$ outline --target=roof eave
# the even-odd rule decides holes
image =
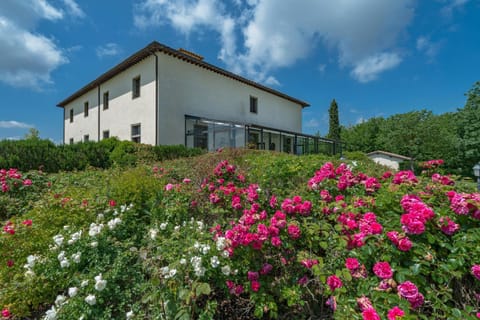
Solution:
[[[310,104],[304,101],[294,98],[283,93],[260,84],[210,64],[201,60],[195,59],[179,51],[161,44],[156,41],[154,41],[147,46],[129,57],[103,74],[74,93],[67,98],[57,104],[57,107],[64,108],[69,103],[73,101],[87,92],[95,88],[99,85],[112,78],[119,73],[127,69],[131,66],[137,63],[151,55],[159,51],[190,63],[207,69],[225,76],[270,93],[295,103],[299,105],[303,108],[310,106]]]

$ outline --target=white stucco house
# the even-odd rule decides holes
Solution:
[[[404,161],[409,161],[412,159],[409,157],[393,153],[382,151],[374,151],[367,154],[367,156],[375,162],[382,165],[386,166],[394,170],[399,170],[399,165]]]
[[[198,147],[214,150],[221,147],[249,147],[297,153],[319,152],[330,149],[335,150],[334,141],[302,134],[302,110],[310,104],[205,62],[201,56],[182,49],[176,50],[157,42],[153,42],[121,62],[56,105],[63,109],[63,143],[72,143],[84,141],[95,141],[114,136],[122,140],[129,140],[154,145],[174,145],[183,144],[189,147]]]

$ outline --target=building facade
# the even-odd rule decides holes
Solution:
[[[65,143],[72,143],[84,141],[98,141],[105,138],[111,137],[154,145],[173,145],[184,144],[189,147],[198,147],[214,150],[221,147],[248,147],[298,153],[314,152],[319,149],[318,144],[327,144],[321,148],[329,148],[332,141],[302,134],[302,108],[309,106],[307,103],[207,63],[200,56],[184,50],[175,50],[157,42],[153,42],[146,47],[131,56],[58,104],[63,110],[64,131],[63,138]]]

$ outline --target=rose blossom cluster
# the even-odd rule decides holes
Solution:
[[[434,173],[431,178],[433,183],[436,183],[444,185],[448,185],[452,186],[456,183],[448,176],[443,176],[438,173]]]
[[[470,194],[466,193],[458,193],[454,191],[450,191],[446,193],[446,194],[449,199],[450,203],[450,207],[456,214],[461,215],[466,215],[470,214],[475,219],[480,219],[480,193],[474,193]]]
[[[16,188],[22,186],[28,186],[32,185],[32,181],[29,179],[23,179],[22,175],[18,170],[18,169],[11,168],[8,170],[4,169],[0,169],[0,179],[1,191],[5,193],[11,190],[12,187]]]
[[[423,202],[418,196],[414,195],[404,195],[401,201],[401,205],[405,212],[401,217],[402,230],[408,234],[414,234],[418,235],[423,233],[425,230],[425,225],[427,221],[433,218],[435,214],[433,210]]]
[[[412,243],[410,239],[404,234],[400,234],[399,232],[395,231],[390,231],[386,233],[387,236],[390,240],[399,250],[404,251],[408,251],[412,248]]]
[[[368,297],[364,296],[357,298],[357,304],[359,308],[362,313],[362,320],[381,320],[380,314],[379,315]],[[387,316],[387,320],[399,320],[406,314],[403,310],[397,306],[395,306],[388,311]]]
[[[236,167],[229,165],[227,161],[222,161],[216,166],[214,173],[217,178],[215,182],[204,181],[202,187],[208,192],[211,203],[215,205],[230,205],[233,210],[241,212],[241,216],[230,224],[229,229],[223,230],[219,225],[210,230],[218,246],[220,238],[222,255],[226,257],[233,257],[237,247],[250,247],[255,250],[260,250],[265,246],[270,246],[274,248],[281,248],[287,239],[296,240],[302,238],[302,231],[296,219],[297,216],[310,216],[312,205],[311,201],[305,201],[299,196],[284,199],[280,204],[274,195],[270,197],[268,204],[274,213],[270,213],[262,208],[260,203],[261,190],[257,184],[243,185],[244,179],[242,175],[236,175]],[[251,270],[247,272],[247,278],[250,283],[250,289],[256,293],[261,287],[261,277],[269,274],[274,267],[266,262],[260,270]],[[245,288],[229,279],[226,284],[231,294],[240,294]],[[287,263],[285,259],[281,256],[281,263]]]
[[[330,162],[326,162],[320,169],[316,171],[313,177],[309,180],[308,184],[309,188],[314,190],[318,190],[322,182],[329,179],[337,179],[337,187],[339,190],[343,190],[361,183],[364,186],[367,193],[372,193],[380,188],[380,184],[377,179],[373,177],[369,177],[362,173],[357,174],[359,175],[354,175],[345,163],[341,163],[337,168]]]
[[[409,170],[405,170],[407,171],[400,171],[394,175],[392,182],[395,184],[414,184],[418,183],[418,180],[413,172]]]
[[[346,258],[345,265],[345,266],[350,272],[353,278],[366,278],[368,274],[367,275],[367,270],[364,264],[360,264],[360,262],[355,258]]]
[[[362,247],[365,243],[365,237],[372,235],[377,235],[382,233],[383,228],[381,224],[377,222],[376,215],[372,212],[366,212],[365,214],[348,212],[340,215],[337,220],[342,226],[343,232],[347,237],[348,242],[347,247],[351,249],[358,247]]]
[[[417,286],[413,283],[409,281],[405,281],[397,286],[398,293],[400,297],[405,299],[409,302],[412,309],[415,309],[420,307],[424,302],[424,297],[418,290]]]
[[[460,229],[460,225],[451,220],[450,218],[445,216],[446,217],[441,217],[439,220],[440,228],[444,234],[451,236],[452,235]]]
[[[434,159],[436,160],[432,160],[426,161],[420,164],[421,167],[425,169],[431,169],[436,168],[444,164],[444,160],[440,159]]]

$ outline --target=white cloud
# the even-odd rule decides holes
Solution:
[[[49,20],[58,20],[63,18],[63,11],[56,8],[52,6],[45,0],[35,0],[31,1],[25,1],[31,3],[33,9],[42,17]]]
[[[401,62],[401,56],[396,51],[397,44],[413,17],[413,0],[399,1],[369,0],[359,1],[341,0],[335,1],[301,0],[260,0],[234,1],[236,10],[228,12],[220,0],[145,0],[136,7],[134,18],[135,25],[140,28],[155,26],[169,25],[187,36],[205,29],[216,32],[220,35],[221,49],[218,57],[234,72],[241,73],[261,82],[266,82],[275,69],[290,66],[310,55],[316,47],[321,46],[338,55],[337,61],[341,67],[353,69],[352,76],[363,82],[374,80],[380,73],[396,66]]]
[[[448,4],[444,6],[441,10],[442,15],[443,15],[448,18],[451,18],[455,10],[462,10],[464,7],[469,1],[470,0],[447,0]]]
[[[17,128],[31,128],[35,126],[26,123],[20,122],[14,120],[6,121],[0,120],[0,128],[4,129]]]
[[[321,73],[325,73],[326,68],[326,64],[320,64],[318,67],[318,71]]]
[[[432,42],[428,37],[422,36],[418,38],[417,37],[416,46],[417,50],[425,54],[428,58],[430,62],[434,60],[434,59],[437,55],[441,47],[441,43],[439,42]]]
[[[280,86],[281,84],[276,78],[272,76],[268,76],[265,80],[265,84],[269,85],[270,86]]]
[[[363,123],[367,121],[367,119],[362,116],[361,116],[358,118],[357,119],[355,123],[357,125]]]
[[[98,47],[96,50],[96,53],[99,58],[101,58],[105,56],[115,56],[121,53],[122,50],[121,49],[118,44],[114,43],[107,43],[106,45]]]
[[[35,29],[40,20],[48,20],[53,22],[67,18],[63,7],[53,6],[48,0],[26,0],[22,1],[10,0],[2,0],[0,4],[0,43],[2,43],[2,58],[0,62],[0,81],[15,87],[27,87],[40,90],[45,84],[51,83],[51,72],[59,66],[68,62],[63,49],[59,47],[54,38],[40,33]],[[64,0],[64,4],[67,6],[66,11],[69,15],[74,13],[72,5],[77,4],[72,0]],[[82,10],[76,5],[76,14]]]
[[[393,68],[397,66],[401,62],[401,58],[397,54],[391,53],[381,53],[369,57],[357,63],[351,73],[354,78],[360,82],[365,83],[376,79],[380,73]]]
[[[76,0],[63,0],[65,6],[70,15],[75,16],[73,17],[83,18],[85,17],[85,13],[84,12],[75,1]]]
[[[304,125],[305,128],[318,128],[320,125],[319,121],[317,119],[313,118],[309,119]]]

